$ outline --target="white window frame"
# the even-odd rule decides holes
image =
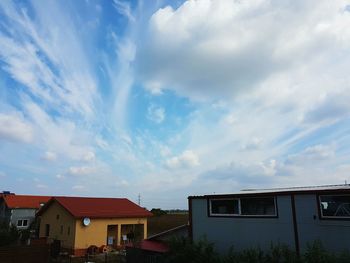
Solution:
[[[269,196],[265,197],[248,197],[224,198],[209,198],[209,216],[216,217],[216,216],[221,217],[259,217],[265,217],[267,218],[272,217],[274,218],[278,216],[277,207],[276,196]],[[260,214],[254,215],[246,215],[242,214],[241,205],[241,198],[244,199],[250,199],[269,198],[273,198],[274,202],[274,211],[275,213],[271,215],[258,215]],[[238,214],[225,214],[213,213],[212,210],[212,201],[217,201],[220,200],[237,200],[238,202]]]
[[[24,228],[28,227],[29,220],[27,219],[18,219],[17,222],[16,226],[20,228]],[[19,225],[19,223],[21,220],[21,225]],[[26,220],[26,225],[24,225],[24,223]]]
[[[243,217],[277,217],[277,207],[276,196],[267,196],[265,197],[244,197],[240,198],[239,203],[239,207],[240,215],[238,216]],[[260,199],[263,198],[273,198],[274,202],[274,212],[276,213],[269,215],[263,215],[259,214],[253,215],[245,215],[241,213],[241,199]]]
[[[350,220],[350,216],[327,216],[323,215],[323,213],[322,202],[321,197],[325,197],[342,196],[349,196],[350,198],[350,194],[323,194],[318,196],[319,204],[320,214],[321,218],[326,219],[337,219],[346,220]]]
[[[213,198],[209,199],[209,212],[210,216],[221,216],[226,217],[239,216],[240,212],[240,202],[239,198]],[[234,200],[238,201],[238,214],[227,214],[213,213],[212,210],[212,201],[223,201],[221,200],[236,201]]]

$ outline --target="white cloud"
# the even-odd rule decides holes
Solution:
[[[158,124],[162,123],[164,121],[165,117],[165,109],[161,107],[156,106],[152,104],[148,107],[147,112],[147,118],[152,121]]]
[[[116,179],[116,181],[115,185],[119,187],[125,187],[129,186],[129,182],[123,179]]]
[[[286,163],[295,165],[296,164],[301,166],[314,165],[315,165],[315,163],[323,162],[324,160],[328,160],[334,157],[335,155],[335,147],[331,145],[316,145],[308,147],[300,153],[289,155]]]
[[[91,117],[93,114],[93,102],[99,98],[96,92],[96,82],[88,60],[89,56],[85,52],[84,45],[78,37],[78,29],[74,25],[66,11],[63,11],[59,3],[53,3],[40,4],[33,2],[33,9],[36,19],[32,20],[24,9],[17,7],[11,2],[0,2],[0,9],[5,14],[3,22],[11,29],[5,34],[0,33],[0,44],[2,47],[0,51],[0,57],[4,64],[3,69],[10,73],[11,77],[26,87],[28,92],[37,98],[47,103],[46,105],[62,112],[67,112],[71,113],[75,111],[85,117]],[[47,14],[54,10],[51,14]]]
[[[65,178],[66,177],[61,174],[57,174],[55,177],[60,180]]]
[[[0,172],[0,177],[6,177],[7,176],[5,172],[1,171]]]
[[[255,137],[254,137],[247,143],[242,145],[242,149],[245,150],[255,150],[259,149],[262,143],[262,139]]]
[[[117,12],[126,17],[131,21],[135,21],[135,19],[133,15],[132,14],[131,10],[130,3],[126,1],[114,0],[114,7],[116,8]]]
[[[29,99],[23,99],[23,103],[28,119],[30,119],[37,135],[38,144],[45,146],[48,149],[54,149],[56,155],[63,156],[75,160],[82,160],[91,159],[92,157],[93,150],[90,144],[94,135],[82,127],[77,126],[73,121],[62,117],[58,117],[54,118],[44,111],[40,106]]]
[[[199,159],[197,155],[192,151],[191,150],[187,150],[178,156],[173,157],[167,160],[166,163],[167,168],[172,169],[176,169],[191,168],[199,165]]]
[[[78,166],[76,167],[74,166],[69,168],[69,173],[72,175],[80,176],[85,175],[89,175],[94,173],[95,171],[96,173],[96,168],[94,167],[82,166]]]
[[[39,189],[46,189],[49,187],[46,185],[42,184],[38,184],[35,186]]]
[[[95,156],[94,152],[90,151],[88,152],[84,155],[82,159],[87,162],[90,162],[95,160]]]
[[[43,159],[44,159],[48,161],[54,161],[58,158],[57,157],[56,153],[50,151],[46,151],[43,157]]]
[[[274,77],[282,72],[288,72],[292,69],[300,69],[305,74],[305,70],[319,73],[316,64],[326,72],[329,64],[339,67],[336,60],[340,58],[347,65],[350,31],[348,25],[350,21],[350,16],[348,12],[343,12],[345,5],[345,1],[332,1],[332,5],[327,1],[281,1],[275,2],[260,0],[250,1],[210,0],[204,1],[194,0],[185,2],[175,10],[169,6],[158,10],[150,19],[148,31],[140,46],[137,59],[138,63],[138,73],[142,81],[153,90],[148,83],[156,83],[156,90],[171,89],[182,95],[195,99],[229,99],[238,95],[244,94],[261,86],[261,82]],[[315,79],[321,74],[316,74]]]
[[[86,187],[82,185],[74,185],[72,188],[72,190],[78,191],[82,191],[86,190]]]
[[[13,113],[11,114],[6,114],[0,113],[0,139],[2,139],[20,142],[28,143],[32,142],[33,138],[33,130],[30,124],[26,121],[23,118],[20,114]]]

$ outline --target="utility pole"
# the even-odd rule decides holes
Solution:
[[[138,205],[141,206],[141,196],[139,192],[138,197]]]

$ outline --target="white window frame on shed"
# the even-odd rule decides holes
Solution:
[[[213,198],[209,199],[209,212],[210,216],[221,216],[225,217],[238,216],[240,215],[240,202],[239,198]],[[237,201],[238,203],[238,213],[236,214],[226,214],[216,213],[212,213],[212,201],[223,201],[221,200],[232,201]]]
[[[278,217],[277,204],[276,196],[272,196],[264,197],[255,196],[253,197],[249,197],[221,198],[210,198],[208,199],[209,211],[209,216],[212,217],[242,217],[242,218],[246,217],[247,218],[251,217],[262,218],[274,218]],[[272,198],[274,201],[274,214],[242,214],[241,203],[241,199],[258,199],[260,198]],[[236,214],[227,214],[213,213],[212,210],[212,201],[218,201],[220,200],[237,200],[238,204],[238,213]]]
[[[318,196],[319,206],[320,211],[320,215],[322,219],[337,219],[346,220],[350,220],[350,215],[348,216],[340,216],[332,215],[334,216],[328,215],[324,215],[323,212],[323,203],[321,198],[323,197],[327,197],[344,196],[348,196],[350,200],[350,194],[322,194]],[[346,203],[346,204],[350,206],[350,203]],[[346,208],[347,210],[349,209],[347,208]]]

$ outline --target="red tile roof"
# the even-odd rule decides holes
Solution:
[[[29,208],[38,209],[40,208],[42,203],[47,203],[50,199],[52,197],[46,196],[40,196],[22,195],[18,195],[10,194],[8,195],[3,195],[2,198],[3,198],[5,202],[7,207],[11,209],[20,208]]]
[[[51,202],[57,201],[60,204],[72,215],[77,218],[89,217],[90,218],[122,218],[141,217],[145,217],[152,216],[152,213],[125,198],[101,198],[79,197],[54,197],[40,212],[39,210],[39,215],[43,214],[48,207],[50,206]]]

